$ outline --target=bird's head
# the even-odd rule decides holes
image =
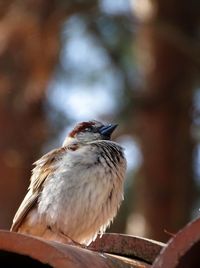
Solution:
[[[105,125],[100,122],[93,120],[94,121],[82,122],[80,123],[75,126],[73,130],[69,133],[63,144],[64,146],[70,144],[74,142],[88,142],[98,140],[110,140],[111,136],[111,135],[117,126],[117,124],[109,124]]]

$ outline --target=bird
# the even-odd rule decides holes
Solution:
[[[30,180],[30,184],[26,195],[14,216],[12,225],[10,231],[26,234],[63,243],[67,243],[72,240],[81,245],[88,245],[95,240],[98,235],[102,235],[113,220],[116,215],[124,197],[124,187],[126,168],[126,159],[124,155],[124,149],[118,143],[111,140],[111,135],[116,128],[118,124],[104,124],[96,120],[77,123],[66,137],[61,147],[54,149],[43,156],[35,162]]]

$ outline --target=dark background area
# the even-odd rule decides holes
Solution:
[[[200,62],[200,2],[196,0],[189,1],[155,0],[117,0],[98,0],[73,1],[55,0],[9,0],[0,2],[0,215],[0,228],[9,229],[14,214],[26,192],[31,172],[33,162],[50,149],[59,146],[70,128],[78,121],[93,119],[119,123],[119,127],[114,138],[125,147],[128,161],[128,169],[125,190],[125,199],[118,215],[109,231],[140,235],[166,242],[170,237],[169,233],[175,233],[193,218],[199,216],[200,164],[199,130],[200,118],[200,97],[199,84]]]

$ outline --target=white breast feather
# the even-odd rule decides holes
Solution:
[[[57,232],[61,231],[62,232],[80,243],[84,242],[88,243],[96,236],[99,231],[104,232],[106,227],[116,214],[119,206],[123,197],[123,181],[126,163],[124,159],[119,167],[111,172],[110,171],[109,167],[106,168],[99,165],[93,165],[97,157],[96,148],[92,147],[89,149],[84,147],[76,151],[67,152],[63,160],[62,164],[58,163],[58,168],[56,171],[56,176],[53,174],[46,182],[39,200],[38,210],[42,220],[45,220],[48,225]],[[112,197],[109,200],[109,196],[112,191]],[[103,164],[107,167],[106,163]]]

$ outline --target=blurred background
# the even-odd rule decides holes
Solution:
[[[125,189],[125,199],[117,217],[108,231],[126,233],[166,241],[189,221],[199,216],[200,198],[200,87],[199,81],[200,65],[200,2],[196,0],[98,0],[9,0],[0,2],[0,228],[9,228],[13,217],[26,192],[34,161],[51,149],[60,146],[69,129],[77,122],[93,119],[101,120],[105,122],[116,122],[120,124],[113,138],[125,147],[128,167]]]

